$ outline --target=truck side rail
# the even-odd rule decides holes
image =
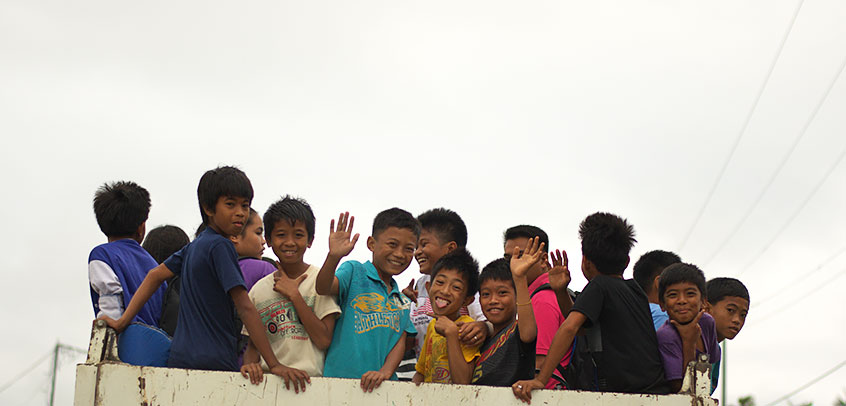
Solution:
[[[207,371],[171,368],[141,367],[121,363],[118,357],[115,332],[102,321],[96,321],[93,326],[87,361],[77,366],[74,406],[106,405],[111,406],[194,405],[199,406],[258,405],[277,406],[298,404],[372,406],[436,406],[456,404],[471,406],[484,406],[499,405],[516,406],[524,404],[514,397],[510,388],[503,388],[469,385],[424,384],[417,386],[408,382],[385,382],[371,393],[365,393],[360,389],[358,380],[313,377],[305,392],[297,394],[285,388],[283,379],[267,373],[260,385],[253,385],[238,372]],[[579,406],[595,405],[612,406],[717,406],[717,400],[710,398],[709,363],[696,362],[687,368],[683,393],[668,395],[627,394],[602,392],[538,390],[533,393],[532,404]]]

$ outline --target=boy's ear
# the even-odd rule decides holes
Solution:
[[[233,242],[233,244],[237,245],[239,241],[240,233],[239,235],[231,236],[227,237]]]
[[[705,312],[711,313],[711,306],[710,302],[706,299],[702,301],[702,307],[704,308]]]
[[[659,283],[660,277],[660,273],[654,280],[652,285],[653,293],[654,291],[657,295]]]
[[[136,241],[140,244],[141,244],[145,236],[146,232],[146,221],[145,221],[140,224],[136,230],[135,235],[133,236]]]
[[[458,248],[457,244],[455,241],[451,241],[446,245],[447,247],[447,251],[448,253]]]
[[[375,239],[371,236],[370,235],[367,239],[366,243],[368,250],[370,250],[372,252],[374,251],[375,243],[376,243]]]
[[[202,208],[207,217],[209,217],[213,216],[215,212],[213,208],[205,207],[207,206],[203,205]]]
[[[465,298],[464,302],[463,307],[466,307],[473,303],[475,299],[475,295],[469,295]]]

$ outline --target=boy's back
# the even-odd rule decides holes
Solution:
[[[122,310],[130,301],[132,296],[138,288],[149,270],[157,265],[156,261],[135,240],[127,238],[99,245],[92,250],[88,258],[90,290],[95,317],[106,315],[113,318],[120,317]],[[158,326],[161,313],[161,309],[164,292],[166,287],[162,286],[154,294],[138,314],[135,320],[153,326]]]
[[[169,367],[189,367],[195,369],[222,370],[237,371],[239,367],[237,360],[237,343],[240,332],[237,326],[235,306],[228,292],[235,287],[245,285],[238,263],[234,245],[211,228],[205,228],[194,241],[165,261],[165,265],[174,273],[180,275],[183,280],[180,295],[179,319],[168,362]]]
[[[576,300],[573,309],[583,314],[587,320],[585,327],[599,329],[601,338],[601,348],[591,349],[599,374],[599,389],[624,392],[647,393],[666,393],[663,368],[658,350],[657,340],[646,296],[634,280],[625,280],[605,275],[597,275],[588,284]]]

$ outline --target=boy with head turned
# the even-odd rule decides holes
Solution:
[[[341,310],[331,296],[318,295],[314,286],[319,268],[304,262],[304,254],[314,241],[315,218],[311,208],[305,200],[286,196],[268,207],[264,217],[266,239],[279,261],[279,269],[259,280],[249,292],[249,296],[259,313],[265,334],[279,362],[291,369],[284,375],[286,386],[292,381],[295,391],[304,390],[310,376],[322,376],[325,353],[331,342],[336,320]],[[267,370],[267,363],[261,359],[251,339],[244,357],[243,371],[249,374],[254,381],[261,381],[262,370]]]
[[[550,268],[546,258],[548,253],[549,239],[547,234],[538,227],[530,225],[517,225],[506,230],[503,237],[504,243],[504,256],[506,260],[513,260],[515,255],[519,258],[528,250],[533,239],[538,239],[542,248],[544,258],[537,261],[528,269],[525,276],[528,283],[528,290],[531,297],[531,304],[537,327],[535,368],[539,370],[547,356],[554,336],[560,325],[564,322],[565,318],[555,292],[550,286]],[[569,350],[560,361],[560,368],[556,368],[543,388],[550,389],[566,389],[566,382],[560,371],[569,365],[571,354]]]
[[[671,252],[659,250],[655,250],[643,254],[633,267],[633,278],[643,290],[646,294],[649,301],[649,306],[653,321],[654,327],[657,331],[668,319],[667,313],[662,310],[659,303],[658,286],[661,273],[664,269],[670,265],[681,262],[679,256]]]
[[[511,262],[501,257],[485,266],[480,276],[480,297],[482,308],[488,320],[494,327],[492,337],[487,340],[480,350],[481,355],[474,372],[473,384],[493,386],[510,386],[518,380],[529,380],[534,377],[537,328],[530,299],[526,275],[531,267],[545,256],[538,238],[533,238],[523,255],[512,255]]]
[[[179,227],[171,225],[163,225],[155,228],[148,233],[141,246],[153,257],[157,264],[162,263],[169,257],[181,249],[190,242],[188,235]],[[175,331],[178,320],[179,296],[181,280],[178,276],[174,276],[173,278],[167,281],[167,286],[162,304],[162,309],[159,327],[172,337]]]
[[[629,253],[635,241],[633,227],[625,220],[613,214],[600,212],[587,216],[580,225],[579,232],[582,243],[582,272],[589,282],[576,300],[572,310],[555,335],[550,350],[538,376],[533,380],[519,381],[511,386],[515,396],[526,402],[530,402],[532,390],[543,388],[559,361],[569,350],[578,331],[581,327],[598,329],[602,348],[591,348],[591,354],[596,365],[599,391],[634,393],[664,393],[668,391],[646,296],[634,280],[623,280],[623,273],[629,262]]]
[[[238,340],[240,336],[236,319],[236,313],[255,340],[256,346],[274,374],[282,375],[286,368],[278,362],[264,334],[260,319],[248,296],[237,260],[237,254],[229,237],[240,234],[247,220],[253,193],[250,181],[241,170],[227,166],[209,170],[201,177],[197,190],[200,212],[205,227],[193,241],[149,272],[120,319],[102,318],[113,328],[121,332],[164,281],[178,274],[182,279],[178,322],[170,350],[168,367],[211,370],[238,371]]]
[[[94,210],[98,225],[109,241],[92,249],[88,261],[89,286],[95,317],[107,316],[113,318],[120,317],[149,271],[157,265],[155,259],[139,245],[144,238],[146,222],[151,204],[147,190],[133,182],[121,181],[103,185],[96,191],[93,203]],[[160,318],[162,301],[165,290],[164,286],[155,290],[150,301],[129,321],[138,321],[158,328]]]
[[[707,297],[704,310],[714,318],[718,342],[722,343],[725,339],[733,340],[744,326],[750,305],[750,298],[748,290],[742,282],[735,278],[719,277],[708,281],[706,285]],[[713,366],[711,373],[712,390],[714,389],[719,381],[719,377],[721,358],[711,360]]]
[[[471,346],[462,344],[459,339],[458,322],[468,323],[474,321],[469,316],[460,314],[460,309],[472,303],[478,287],[478,263],[465,249],[458,249],[440,258],[434,265],[431,271],[431,279],[427,287],[431,302],[434,319],[430,321],[416,367],[416,373],[412,379],[416,383],[426,382],[467,384],[471,382],[474,367],[479,354],[479,346]]]
[[[318,274],[315,287],[318,294],[336,296],[342,312],[336,323],[331,345],[327,352],[323,375],[327,377],[334,377],[359,379],[362,390],[370,392],[385,380],[397,380],[396,370],[404,354],[406,335],[417,333],[409,318],[411,302],[399,289],[393,277],[405,271],[410,264],[417,246],[420,230],[419,222],[407,211],[397,208],[392,208],[379,213],[374,220],[372,234],[367,240],[367,247],[372,253],[372,260],[364,263],[352,260],[338,266],[341,259],[352,251],[360,235],[352,235],[354,218],[343,212],[339,217],[337,227],[333,219],[330,224],[329,253]]]
[[[678,392],[681,388],[686,366],[692,361],[696,360],[698,354],[707,354],[712,365],[720,359],[720,349],[718,345],[714,319],[704,311],[706,296],[706,284],[703,272],[692,264],[676,263],[666,268],[661,274],[658,287],[659,304],[668,314],[670,320],[657,330],[658,343],[665,373],[671,392]],[[716,386],[715,380],[711,384],[712,393]]]
[[[419,265],[421,276],[414,286],[414,290],[410,289],[414,281],[403,292],[413,300],[411,318],[417,332],[414,351],[417,356],[422,347],[426,332],[431,321],[432,306],[427,287],[434,264],[445,255],[458,249],[465,249],[468,239],[468,233],[464,222],[456,212],[443,208],[435,208],[420,214],[417,218],[421,225],[421,233],[415,257]],[[487,329],[483,323],[470,324],[476,320],[484,320],[479,303],[474,300],[470,305],[461,307],[460,311],[462,315],[469,315],[473,321],[460,325],[460,336],[465,345],[476,346],[481,344],[487,335]]]

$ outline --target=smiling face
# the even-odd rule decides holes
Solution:
[[[255,212],[250,218],[241,234],[232,238],[239,256],[250,257],[260,259],[263,253],[265,245],[264,231],[261,217]]]
[[[379,273],[381,279],[390,287],[389,281],[392,277],[401,273],[407,269],[412,259],[417,246],[417,235],[411,230],[405,228],[389,227],[374,236],[368,237],[367,244],[368,249],[373,253],[373,257],[372,262]]]
[[[467,281],[463,274],[456,270],[455,269],[441,269],[428,284],[428,290],[433,311],[436,316],[446,316],[454,320],[458,318],[460,309],[472,303],[473,297],[468,297]]]
[[[493,325],[495,333],[507,326],[516,319],[516,294],[513,281],[508,280],[486,279],[481,285],[479,295],[480,305],[485,316]]]
[[[710,306],[709,312],[715,320],[718,340],[722,341],[727,338],[731,340],[740,332],[745,323],[749,308],[749,302],[747,299],[735,296],[726,296],[715,304]]]
[[[305,251],[312,246],[309,240],[306,225],[300,220],[295,221],[293,225],[287,220],[284,219],[276,222],[271,231],[269,245],[281,264],[302,264]]]
[[[453,249],[456,245],[454,242],[442,243],[435,233],[425,229],[421,231],[419,243],[414,255],[419,265],[419,269],[422,274],[430,274],[433,266],[435,262]]]
[[[250,211],[250,200],[241,197],[225,196],[220,196],[217,201],[214,208],[203,208],[208,218],[207,226],[211,228],[226,238],[239,235],[242,231]]]
[[[703,304],[701,292],[695,283],[687,282],[680,282],[668,286],[665,291],[661,301],[661,306],[668,314],[669,318],[681,324],[686,324],[691,322],[697,315],[702,308]]]

